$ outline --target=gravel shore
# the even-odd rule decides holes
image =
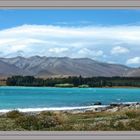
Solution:
[[[94,112],[115,112],[127,109],[136,109],[140,108],[140,103],[138,102],[129,102],[125,103],[113,103],[109,105],[97,105],[85,107],[78,109],[61,110],[42,110],[46,112],[48,111],[51,112],[63,112],[75,114],[78,113]],[[22,111],[17,109],[18,111],[23,112],[26,114],[26,113],[29,114],[37,114],[43,111]],[[4,114],[10,111],[8,111],[8,110],[6,111],[0,111],[0,115]]]

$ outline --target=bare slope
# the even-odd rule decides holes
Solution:
[[[74,59],[66,57],[45,57],[35,56],[27,58],[22,57],[18,56],[20,57],[8,58],[0,58],[0,66],[1,70],[0,73],[4,75],[15,75],[20,74],[25,75],[44,76],[78,76],[80,75],[88,77],[93,76],[104,76],[108,77],[113,76],[122,76],[125,74],[127,74],[127,71],[136,70],[123,65],[113,64],[104,63],[100,62],[87,58],[76,58]]]

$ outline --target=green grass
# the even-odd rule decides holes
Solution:
[[[74,87],[74,85],[72,84],[67,83],[63,84],[55,84],[55,87]]]
[[[44,130],[53,131],[94,131],[117,131],[140,130],[140,109],[132,109],[128,110],[124,110],[112,113],[110,112],[97,112],[77,113],[77,114],[57,112],[42,112],[38,114],[24,113],[19,112],[15,110],[7,113],[0,116],[0,131],[4,131],[17,130],[21,131],[26,130],[39,130],[46,131]]]
[[[82,88],[88,88],[90,86],[86,84],[82,84],[84,85],[80,85],[77,87]]]

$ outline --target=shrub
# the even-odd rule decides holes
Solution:
[[[129,116],[127,117],[131,119],[134,118],[139,117],[140,116],[140,112],[135,110],[133,110],[125,112],[126,116]]]
[[[50,112],[41,112],[40,114],[36,115],[26,115],[18,117],[15,121],[15,122],[17,126],[22,128],[26,130],[40,130],[47,129],[52,127],[56,127],[56,126],[61,124],[63,123],[65,119],[64,115]]]
[[[40,129],[54,127],[61,124],[65,121],[66,118],[65,115],[64,115],[61,113],[46,112],[42,112],[37,116],[39,121],[39,123],[38,121],[39,127]]]
[[[136,120],[131,120],[128,124],[129,130],[140,130],[140,119]]]
[[[13,120],[9,118],[0,118],[0,131],[4,131],[15,130],[16,128],[16,124],[15,126],[14,120]]]
[[[123,122],[120,121],[116,123],[118,124],[115,125],[115,130],[119,131],[124,130],[126,130],[126,128]]]
[[[39,129],[43,129],[47,128],[54,127],[59,124],[55,118],[50,116],[46,116],[48,117],[43,117],[39,118],[38,123]]]
[[[62,124],[65,123],[68,119],[67,115],[62,113],[56,113],[54,117],[58,123],[58,124]]]
[[[18,126],[27,130],[38,130],[39,126],[38,125],[38,121],[39,121],[35,116],[31,115],[26,115],[28,116],[24,116],[18,117],[15,121],[15,122],[17,125]]]
[[[6,112],[6,117],[13,119],[23,116],[23,113],[20,112],[16,110],[12,110],[14,111],[11,111],[7,113]]]

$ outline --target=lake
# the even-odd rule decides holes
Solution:
[[[111,103],[135,102],[140,102],[140,88],[61,88],[41,87],[8,87],[4,86],[6,87],[0,87],[0,111],[3,112],[8,110],[17,109],[24,111],[31,111],[52,110],[65,110],[77,108],[85,108],[89,106],[94,106],[92,105],[96,102],[100,102],[104,105],[107,105]]]

